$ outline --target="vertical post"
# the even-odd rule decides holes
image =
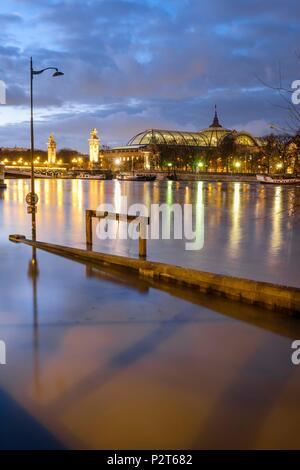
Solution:
[[[144,219],[142,222],[140,220],[139,224],[139,257],[142,258],[146,258],[147,254],[147,239],[146,234],[147,236],[146,229],[146,222]]]
[[[35,192],[34,167],[34,138],[33,115],[33,71],[32,56],[30,59],[30,115],[31,113],[30,120],[30,124],[31,146],[31,193],[33,199]],[[32,198],[31,210],[32,208],[32,240],[35,241],[36,239],[36,207],[34,203]]]
[[[91,248],[93,243],[92,236],[92,211],[88,210],[86,210],[86,244],[88,248]]]

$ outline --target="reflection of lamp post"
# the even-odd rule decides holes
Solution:
[[[37,287],[37,281],[39,274],[38,262],[36,254],[36,249],[34,246],[32,249],[32,256],[29,262],[28,271],[28,276],[31,280],[32,278],[33,289],[33,293],[34,319],[34,324],[38,323],[37,322],[37,299],[36,295]]]
[[[40,376],[39,353],[39,335],[38,312],[37,289],[37,282],[39,275],[38,261],[36,254],[36,248],[32,246],[32,256],[29,262],[28,271],[28,277],[32,280],[33,296],[33,337],[34,371],[36,385],[37,395],[40,391]]]
[[[44,69],[40,70],[33,70],[32,56],[30,59],[30,101],[31,121],[30,119],[31,127],[30,126],[31,133],[31,190],[31,194],[28,198],[27,202],[29,206],[29,211],[32,215],[32,239],[36,241],[36,211],[37,197],[35,194],[34,168],[34,138],[33,115],[33,76],[40,74],[47,70],[54,70],[53,77],[65,75],[54,67],[48,67]]]

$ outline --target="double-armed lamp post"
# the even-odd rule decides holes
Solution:
[[[32,240],[36,241],[36,206],[38,201],[38,197],[35,193],[35,187],[34,164],[34,136],[33,113],[33,79],[34,75],[38,75],[42,73],[47,70],[54,70],[53,77],[56,77],[64,75],[63,73],[59,71],[57,67],[48,67],[41,70],[34,70],[33,67],[32,56],[30,59],[30,98],[31,120],[31,124],[30,128],[31,136],[31,192],[27,195],[26,200],[28,207],[28,211],[32,216]]]

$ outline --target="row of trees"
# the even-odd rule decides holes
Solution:
[[[159,168],[180,169],[192,171],[203,171],[254,173],[300,173],[300,133],[293,137],[286,135],[276,136],[272,134],[264,138],[264,144],[260,147],[248,147],[236,144],[235,140],[230,136],[224,139],[219,147],[210,147],[202,149],[185,146],[152,145],[152,157],[151,162],[153,167]]]

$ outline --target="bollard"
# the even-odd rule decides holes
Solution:
[[[139,257],[142,258],[146,258],[147,254],[147,234],[146,225],[144,221],[140,221],[139,224]]]

